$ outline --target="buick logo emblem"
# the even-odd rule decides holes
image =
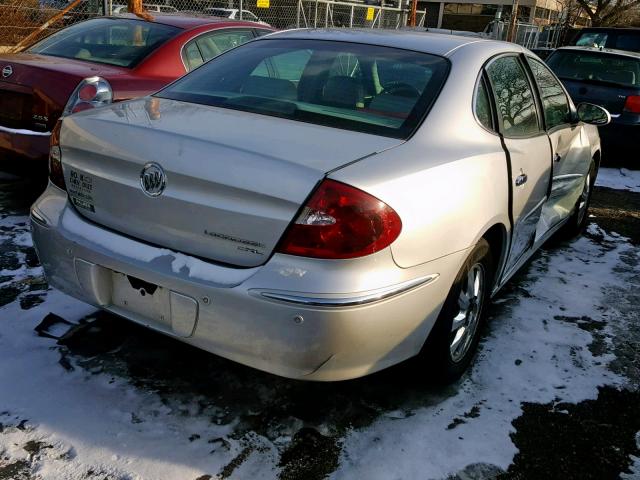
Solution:
[[[13,69],[11,65],[6,65],[2,70],[2,77],[5,78],[6,78],[12,75],[13,73]]]
[[[155,197],[162,194],[166,186],[166,176],[164,171],[159,164],[152,162],[145,165],[140,174],[140,184],[143,191],[147,196]]]

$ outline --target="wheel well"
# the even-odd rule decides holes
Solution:
[[[593,157],[596,167],[596,174],[599,170],[601,161],[601,153],[599,149],[598,151],[596,151]]]
[[[484,233],[483,237],[488,243],[495,263],[496,273],[500,271],[504,260],[507,234],[506,229],[503,224],[495,224]],[[498,279],[494,278],[494,283]]]

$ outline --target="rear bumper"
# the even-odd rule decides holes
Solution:
[[[47,170],[47,163],[49,148],[50,132],[35,132],[27,130],[18,130],[0,126],[0,170],[23,174],[34,175],[46,174]]]
[[[463,251],[410,269],[401,269],[394,263],[389,249],[364,258],[346,261],[326,261],[276,254],[262,267],[247,269],[222,267],[164,249],[159,249],[106,230],[81,218],[70,205],[64,192],[51,185],[32,207],[32,232],[39,257],[51,285],[75,297],[229,359],[282,376],[301,379],[332,381],[359,377],[400,362],[418,353],[434,323],[451,284],[467,253]],[[166,298],[166,308],[160,310],[138,305],[135,313],[123,304],[123,298],[130,298],[129,306],[139,301],[137,290],[130,288],[123,294],[121,284],[114,283],[114,275],[123,278],[127,275],[161,287],[162,293],[152,296]]]

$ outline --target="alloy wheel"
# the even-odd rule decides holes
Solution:
[[[452,329],[453,336],[450,346],[450,351],[452,362],[458,362],[464,358],[471,346],[480,321],[482,305],[486,286],[485,275],[485,269],[481,263],[476,263],[469,270],[466,277],[466,281],[463,281],[458,299],[459,313],[453,318]]]
[[[591,191],[591,172],[589,172],[586,177],[584,187],[578,202],[578,211],[577,222],[580,226],[584,220],[587,210],[590,195]]]

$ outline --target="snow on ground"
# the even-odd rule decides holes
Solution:
[[[376,414],[375,422],[346,429],[338,467],[332,476],[337,479],[443,478],[479,463],[506,469],[517,450],[509,436],[513,420],[521,414],[521,402],[575,402],[596,396],[598,385],[624,385],[625,379],[606,368],[614,357],[597,342],[611,342],[615,331],[625,331],[626,317],[620,313],[622,298],[611,293],[638,287],[628,263],[639,262],[638,251],[623,237],[605,233],[592,223],[586,237],[541,252],[523,274],[514,279],[495,301],[491,323],[472,372],[458,385],[444,390],[428,402],[407,399],[406,404]],[[235,478],[275,478],[283,472],[278,462],[294,435],[304,424],[292,409],[289,426],[274,426],[279,433],[268,439],[260,431],[238,434],[239,417],[220,423],[213,415],[225,391],[181,408],[127,376],[101,370],[90,371],[71,355],[63,357],[55,339],[38,336],[34,330],[51,311],[74,324],[91,321],[92,308],[53,290],[40,292],[44,303],[26,309],[20,300],[27,292],[0,308],[0,468],[10,464],[42,480],[118,479],[139,480],[192,480],[208,474],[223,477],[230,464]],[[11,264],[0,271],[0,288],[40,276],[40,267],[25,265],[25,252],[17,251],[18,264]],[[25,216],[13,215],[0,219],[0,244],[11,236],[15,245],[28,248]],[[276,399],[286,394],[288,381],[282,380],[273,391],[267,394]],[[345,431],[329,418],[323,434]],[[202,400],[208,403],[204,412],[195,405]],[[616,175],[605,172],[605,183]],[[61,334],[59,323],[51,332]],[[246,412],[254,417],[260,412]]]
[[[597,386],[604,384],[620,384],[623,380],[607,370],[606,365],[611,356],[594,356],[589,349],[593,336],[577,326],[581,320],[587,322],[591,319],[620,320],[616,315],[616,306],[607,304],[606,289],[627,287],[628,278],[619,272],[621,255],[638,254],[624,239],[606,235],[592,224],[590,233],[603,239],[598,244],[588,238],[581,238],[565,248],[543,253],[529,268],[529,273],[514,292],[497,300],[499,304],[508,306],[491,319],[490,334],[469,378],[464,381],[458,394],[435,406],[417,410],[406,419],[383,419],[363,431],[352,431],[345,440],[341,466],[333,478],[358,478],[377,479],[400,478],[443,478],[471,464],[482,462],[506,468],[511,462],[516,450],[509,437],[512,420],[521,414],[520,402],[578,401],[597,396]]]
[[[40,337],[34,330],[48,313],[54,313],[74,324],[96,309],[54,290],[46,292],[46,302],[24,311],[18,299],[0,309],[0,443],[0,466],[30,460],[36,464],[31,466],[42,479],[62,480],[118,478],[143,479],[189,479],[220,470],[240,452],[241,446],[232,440],[209,443],[205,442],[192,443],[188,440],[194,433],[209,439],[224,439],[233,431],[233,424],[218,426],[203,415],[199,417],[173,411],[151,393],[134,388],[124,379],[92,374],[79,368],[65,369],[54,339]],[[26,273],[36,277],[42,269],[29,269],[24,265],[13,271],[14,280],[22,280]],[[24,224],[26,216],[0,219],[0,226]],[[21,232],[17,232],[18,242],[24,240]],[[5,269],[0,274],[12,273]]]
[[[640,170],[629,170],[625,168],[600,168],[596,181],[596,186],[604,187],[635,192],[640,192]]]

